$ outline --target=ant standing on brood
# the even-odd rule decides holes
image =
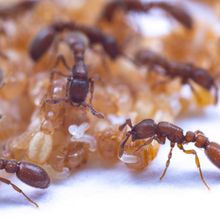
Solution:
[[[201,180],[209,190],[209,188],[203,176],[198,156],[195,150],[192,149],[188,150],[184,149],[183,144],[194,143],[196,147],[204,149],[207,156],[213,164],[220,168],[220,145],[214,142],[210,142],[206,136],[200,131],[193,132],[191,131],[187,131],[185,136],[183,133],[183,130],[179,127],[175,125],[168,122],[162,122],[156,123],[151,119],[145,119],[133,126],[130,119],[127,119],[126,122],[119,127],[119,130],[121,130],[128,125],[132,129],[127,132],[124,141],[120,144],[119,159],[123,156],[126,143],[131,136],[133,142],[140,139],[147,139],[145,143],[138,148],[137,150],[141,149],[143,146],[148,145],[154,140],[161,144],[165,144],[166,138],[170,141],[170,147],[171,147],[166,164],[166,166],[160,178],[161,179],[164,177],[169,166],[172,155],[172,151],[175,145],[186,154],[191,154],[195,156],[195,163],[199,170]]]
[[[54,70],[51,74],[51,84],[53,81],[54,75],[57,74],[63,77],[67,77],[66,92],[66,97],[57,99],[52,98],[46,100],[46,103],[56,104],[62,102],[68,102],[72,105],[82,106],[88,108],[91,112],[94,115],[99,118],[104,118],[103,114],[99,112],[98,112],[92,107],[92,103],[94,88],[94,83],[93,79],[88,77],[88,71],[87,67],[84,62],[84,58],[85,48],[86,46],[84,41],[77,35],[72,35],[67,41],[72,51],[73,51],[75,63],[72,69],[68,66],[63,56],[59,56],[57,59],[55,66],[60,62],[62,62],[67,69],[72,73],[68,76],[63,74],[64,73]],[[91,95],[90,99],[89,104],[85,102],[88,93],[89,91]]]

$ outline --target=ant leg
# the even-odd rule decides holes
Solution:
[[[126,125],[128,125],[132,130],[133,126],[131,120],[132,119],[126,119],[125,123],[123,123],[123,124],[119,126],[119,129],[120,131],[123,130]]]
[[[119,158],[121,158],[124,153],[124,151],[125,145],[129,138],[131,134],[130,133],[129,131],[126,135],[125,139],[123,141],[120,145],[119,152]]]
[[[152,137],[150,138],[137,148],[134,152],[134,153],[138,152],[141,148],[147,145],[151,144],[154,139],[154,137]]]
[[[55,75],[60,75],[58,76],[66,77],[66,78],[70,76],[68,75],[66,75],[62,73],[62,72],[57,70],[53,70],[50,74],[50,82],[53,82]]]
[[[67,67],[65,68],[70,71],[71,69],[71,68],[67,63],[65,57],[61,54],[60,53],[57,57],[54,65],[53,68],[56,68],[59,64],[60,63],[61,63],[65,66],[63,67]]]
[[[90,98],[89,103],[92,104],[93,97],[94,91],[94,79],[90,78],[89,77],[90,89]]]
[[[7,55],[0,51],[0,57],[6,60],[8,60],[9,59]]]
[[[198,102],[200,100],[201,103],[201,97],[200,96],[193,87],[189,82],[189,84],[190,88],[196,97]]]
[[[103,66],[106,71],[108,74],[109,75],[111,75],[111,71],[108,64],[107,65],[107,60],[108,58],[105,52],[106,51],[101,50],[97,50],[93,49],[93,51],[101,57]]]
[[[23,195],[29,202],[33,204],[37,207],[39,207],[37,203],[36,203],[31,199],[18,187],[9,180],[4,178],[0,177],[0,181],[4,183],[12,186],[14,190],[15,190]]]
[[[52,88],[54,87],[52,87],[55,76],[56,75],[57,75],[68,78],[70,76],[68,76],[64,74],[60,71],[56,70],[52,70],[52,72],[50,74],[50,84],[49,89],[51,94],[53,94]]]
[[[175,145],[176,144],[171,142],[170,146],[171,148],[168,155],[168,159],[166,163],[166,166],[160,178],[161,181],[164,177],[169,166],[171,158],[172,158],[172,151]]]
[[[4,75],[2,69],[0,69],[0,87],[1,89],[4,85]]]
[[[214,100],[215,106],[218,102],[218,87],[215,82],[214,84],[213,87],[214,85],[215,95],[215,102]]]
[[[186,150],[184,149],[182,144],[179,144],[177,145],[179,149],[183,151],[184,153],[189,154],[193,154],[195,157],[195,162],[198,169],[199,169],[200,177],[205,186],[210,190],[210,189],[203,176],[200,164],[199,158],[195,150]]]
[[[101,112],[97,112],[92,106],[91,104],[83,103],[81,103],[81,105],[89,109],[92,114],[99,118],[103,119],[104,117],[104,116]]]
[[[47,99],[44,101],[48,104],[59,104],[61,102],[67,102],[68,101],[67,98],[59,98],[55,99],[51,98],[52,99]]]

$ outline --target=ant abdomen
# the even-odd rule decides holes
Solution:
[[[206,154],[210,161],[219,168],[220,168],[220,145],[214,142],[210,142],[210,144],[206,146],[205,151]]]
[[[49,27],[48,27],[39,32],[35,37],[31,43],[30,47],[29,48],[29,53],[31,57],[34,61],[38,61],[48,50],[51,46],[54,40],[56,35],[56,31],[53,28]]]
[[[40,167],[30,163],[26,162],[21,162],[20,161],[19,166],[16,172],[16,175],[20,180],[28,185],[29,185],[36,188],[46,188],[48,187],[50,183],[50,179],[47,173]]]

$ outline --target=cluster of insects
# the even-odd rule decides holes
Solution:
[[[113,20],[118,16],[123,20],[121,30],[126,29],[123,25],[127,20],[127,16],[130,12],[140,14],[150,12],[157,9],[179,23],[177,29],[189,33],[193,32],[196,25],[192,15],[184,7],[166,2],[147,2],[127,0],[111,0],[107,4],[104,0],[98,15],[90,22],[85,23],[79,13],[79,20],[70,16],[74,13],[68,7],[60,9],[58,4],[50,1],[30,0],[24,0],[15,4],[0,6],[0,34],[7,46],[0,48],[0,104],[0,157],[0,170],[4,170],[8,173],[15,173],[20,180],[30,186],[43,189],[49,186],[51,178],[63,172],[65,167],[70,173],[88,160],[88,151],[99,152],[102,159],[114,161],[121,160],[133,169],[143,169],[155,158],[158,150],[154,142],[161,145],[165,144],[166,139],[170,141],[170,150],[164,171],[160,178],[164,177],[169,166],[173,149],[176,146],[186,154],[194,155],[196,165],[203,183],[209,189],[202,172],[198,155],[195,149],[185,149],[185,145],[192,143],[198,148],[202,149],[213,164],[220,168],[220,145],[209,140],[202,131],[188,131],[184,134],[183,129],[167,121],[176,117],[172,115],[170,103],[172,99],[171,95],[162,91],[158,100],[140,72],[146,66],[146,73],[155,72],[155,80],[163,76],[167,78],[167,91],[174,79],[179,79],[179,83],[174,83],[173,90],[177,88],[179,93],[183,84],[189,85],[194,95],[198,93],[191,84],[194,83],[215,98],[213,104],[218,104],[218,94],[217,77],[210,71],[211,67],[199,65],[194,62],[182,62],[173,60],[161,53],[145,47],[142,41],[145,37],[139,34],[140,45],[136,47],[118,41],[120,33],[107,31],[114,28]],[[23,25],[28,18],[32,23],[28,34],[17,39],[10,31],[6,24],[9,19],[16,26]],[[0,177],[0,182],[10,185],[30,202],[37,206],[39,205],[26,195],[20,188],[4,177]],[[111,71],[107,71],[108,80],[101,74],[96,81],[93,73],[102,71],[106,61]],[[28,66],[24,65],[22,61],[24,56],[28,57]],[[9,65],[13,67],[12,73],[6,72]],[[100,22],[104,22],[106,29],[99,26]],[[54,60],[52,67],[48,64],[48,60]],[[69,19],[61,17],[65,12]],[[128,32],[135,33],[131,26]],[[189,105],[193,100],[184,100]],[[14,50],[15,55],[11,55],[10,50]],[[164,111],[160,120],[156,119]],[[186,107],[180,105],[182,109],[186,111]],[[131,112],[136,112],[136,116],[132,116]],[[139,122],[132,126],[132,121]],[[40,17],[39,10],[44,16]],[[15,111],[10,110],[17,106]],[[163,44],[163,39],[158,40]],[[126,130],[127,125],[131,130]],[[82,10],[86,10],[86,5]]]

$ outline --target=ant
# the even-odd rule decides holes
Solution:
[[[135,12],[147,12],[152,9],[154,8],[158,8],[163,10],[168,13],[168,14],[174,18],[186,28],[188,29],[192,29],[193,23],[191,16],[186,12],[183,8],[176,5],[165,2],[146,2],[144,3],[140,1],[128,0],[116,0],[109,2],[104,9],[101,16],[101,19],[108,20],[106,21],[111,22],[114,15],[117,11],[119,9],[120,9],[126,12],[132,11]]]
[[[1,19],[5,19],[17,16],[27,11],[28,10],[32,9],[39,1],[40,0],[24,0],[24,1],[16,3],[12,5],[6,6],[0,6],[0,17]]]
[[[30,186],[43,189],[48,187],[50,183],[50,179],[48,175],[45,170],[38,166],[34,164],[26,162],[13,160],[0,159],[0,170],[3,169],[8,173],[16,173],[16,176],[23,182]],[[0,182],[10,185],[14,188],[13,189],[20,193],[31,203],[38,207],[38,204],[36,203],[31,199],[18,187],[9,180],[2,177],[0,177]]]
[[[65,58],[62,56],[58,56],[55,65],[56,67],[61,61],[70,73],[70,75],[65,75],[61,72],[57,71],[56,70],[52,71],[50,81],[52,82],[55,74],[62,76],[67,78],[66,93],[66,97],[57,99],[52,98],[50,99],[46,99],[46,103],[55,104],[62,102],[67,102],[73,105],[82,106],[88,108],[92,114],[99,118],[104,118],[103,114],[97,111],[92,107],[92,103],[94,88],[94,80],[88,77],[88,71],[87,67],[84,62],[84,55],[86,48],[85,42],[82,40],[81,36],[72,34],[66,40],[70,47],[72,51],[74,56],[75,62],[74,66],[71,69],[66,62]],[[89,91],[91,95],[90,99],[89,104],[84,102]]]
[[[192,149],[188,150],[184,149],[183,145],[191,142],[195,144],[195,146],[201,149],[204,149],[205,153],[210,160],[213,164],[220,168],[220,145],[214,142],[210,142],[206,136],[200,131],[193,132],[188,130],[184,136],[183,129],[175,125],[168,122],[163,121],[163,122],[156,123],[151,119],[146,119],[141,121],[133,126],[130,119],[127,119],[124,124],[119,127],[119,130],[125,129],[123,128],[128,125],[132,129],[127,132],[124,141],[120,144],[119,157],[120,159],[124,152],[125,145],[131,135],[131,137],[133,142],[140,139],[147,139],[145,143],[139,147],[136,151],[140,150],[144,146],[150,144],[154,139],[160,144],[165,144],[166,138],[170,141],[170,147],[171,147],[166,164],[166,166],[160,178],[160,181],[164,177],[169,166],[172,155],[172,151],[176,143],[178,148],[187,154],[191,154],[195,156],[195,162],[198,169],[199,169],[200,177],[205,186],[209,189],[209,187],[204,178],[202,172],[200,164],[199,158],[195,150]]]
[[[209,73],[208,70],[198,67],[195,66],[191,63],[182,63],[172,62],[168,60],[164,57],[150,50],[141,50],[136,53],[134,60],[135,65],[149,65],[149,69],[158,69],[158,66],[162,72],[171,78],[178,77],[182,78],[181,79],[182,84],[188,84],[194,93],[195,93],[195,91],[190,83],[190,79],[196,83],[202,87],[207,90],[211,90],[213,87],[215,91],[215,104],[217,104],[218,100],[218,88],[213,78]]]
[[[30,57],[35,61],[38,61],[48,50],[51,46],[55,39],[55,38],[58,34],[63,32],[67,30],[70,31],[78,31],[83,33],[89,40],[91,45],[98,44],[100,44],[111,59],[115,59],[122,55],[123,55],[115,38],[114,37],[103,32],[99,29],[93,26],[89,26],[78,24],[74,22],[70,21],[71,22],[65,21],[59,21],[53,23],[49,26],[47,27],[42,30],[35,36],[30,45],[29,52]]]

